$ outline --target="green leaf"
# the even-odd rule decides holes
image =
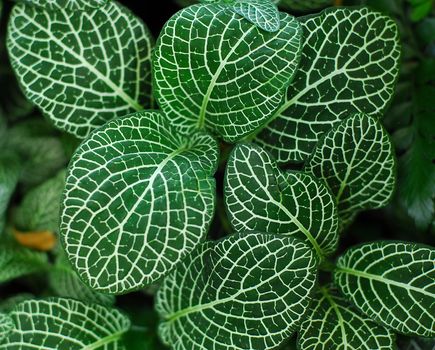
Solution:
[[[331,190],[337,201],[340,218],[343,224],[348,222],[357,213],[361,210],[379,208],[385,206],[392,196],[394,190],[396,167],[393,147],[387,133],[376,118],[360,113],[349,117],[325,135],[316,148],[305,166],[305,170],[318,178],[322,178]]]
[[[8,313],[13,310],[14,307],[18,304],[22,302],[28,300],[33,299],[36,297],[34,295],[27,293],[18,293],[20,294],[15,294],[12,296],[8,298],[2,298],[1,302],[0,303],[0,313]]]
[[[341,297],[333,290],[323,287],[316,294],[307,318],[302,324],[298,341],[300,350],[328,349],[341,350],[395,350],[394,337],[393,333],[383,327],[378,325],[372,320],[366,316],[361,315],[357,312]]]
[[[269,32],[277,32],[280,28],[280,15],[277,7],[272,1],[268,0],[236,0],[232,6],[233,10],[234,11],[245,18],[249,21],[257,26],[262,29]]]
[[[12,320],[8,315],[1,313],[0,314],[0,344],[8,335],[15,326]]]
[[[312,151],[320,137],[350,114],[361,112],[376,116],[380,115],[385,109],[392,97],[399,70],[400,52],[399,34],[395,22],[388,17],[365,8],[354,9],[332,8],[324,11],[319,15],[301,18],[305,39],[302,51],[301,63],[294,81],[288,89],[285,102],[270,118],[270,124],[257,136],[257,142],[265,146],[280,163],[304,161]]]
[[[94,9],[99,8],[106,4],[109,0],[19,0],[22,2],[32,5],[44,8],[50,10],[55,10],[78,11],[82,10],[83,11],[87,10],[88,11]]]
[[[283,9],[301,11],[308,11],[320,9],[328,6],[332,5],[332,0],[279,0],[279,4]]]
[[[57,258],[56,263],[49,274],[49,281],[51,287],[58,296],[62,297],[71,298],[86,302],[100,304],[110,306],[114,304],[115,300],[113,296],[95,292],[84,284],[76,273],[72,268],[65,255],[62,252]]]
[[[8,207],[9,201],[14,191],[18,181],[20,174],[20,170],[21,170],[19,162],[14,154],[8,153],[2,153],[0,156],[0,218],[5,214]]]
[[[193,5],[180,11],[167,22],[158,40],[153,59],[155,95],[160,106],[173,124],[179,126],[182,133],[188,134],[197,129],[209,129],[227,141],[237,141],[262,126],[281,103],[285,89],[291,82],[299,62],[301,41],[301,32],[299,23],[295,18],[281,13],[280,29],[274,33],[265,32],[233,12],[228,6],[219,4]]]
[[[50,179],[27,193],[22,202],[15,212],[15,224],[18,229],[25,231],[44,231],[59,232],[59,220],[60,202],[65,183],[65,176],[66,172],[62,169],[55,177]]]
[[[72,12],[66,9],[60,9],[54,12],[47,12],[42,9],[22,4],[16,5],[12,11],[9,23],[8,48],[12,65],[28,99],[35,103],[52,122],[59,128],[80,137],[85,137],[94,129],[115,117],[151,107],[151,76],[150,59],[152,40],[146,26],[128,10],[115,2],[110,2],[102,8],[83,12]]]
[[[319,257],[333,253],[336,249],[338,238],[338,216],[334,198],[324,184],[308,174],[290,171],[284,172],[280,170],[269,154],[258,146],[251,144],[239,144],[233,151],[228,161],[225,178],[225,201],[232,226],[237,232],[250,231],[257,231],[294,236],[305,241],[316,250]]]
[[[384,242],[380,241],[349,249],[344,255],[339,258],[334,276],[335,282],[346,297],[362,311],[377,322],[400,333],[431,337],[435,337],[435,270],[434,266],[435,256],[435,249],[430,247],[416,244],[397,242]]]
[[[2,241],[0,244],[0,284],[23,276],[44,271],[48,265],[47,255],[44,253],[37,252],[20,246],[8,241]]]
[[[9,314],[16,326],[1,345],[0,349],[14,350],[31,349],[44,349],[49,350],[66,349],[70,350],[113,349],[125,349],[120,339],[130,326],[128,318],[116,310],[93,304],[86,304],[74,300],[58,298],[51,298],[46,300],[29,300],[20,304]]]
[[[176,349],[196,350],[203,349],[272,349],[289,337],[297,328],[309,304],[311,291],[316,281],[316,259],[311,249],[304,243],[292,237],[256,233],[235,234],[217,242],[208,242],[201,245],[179,265],[175,271],[165,279],[157,295],[156,308],[163,320],[159,329],[159,333],[164,342]]]
[[[177,130],[170,126],[167,118],[162,113],[147,111],[114,120],[92,134],[78,149],[73,157],[68,170],[61,217],[61,234],[64,246],[70,260],[82,279],[93,289],[114,294],[123,293],[152,284],[165,275],[204,239],[214,212],[215,192],[215,181],[213,177],[218,161],[218,148],[215,140],[208,135],[199,133],[189,137],[180,136]]]

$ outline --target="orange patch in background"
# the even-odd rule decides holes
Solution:
[[[49,251],[53,249],[57,243],[57,239],[54,233],[50,231],[21,232],[15,229],[14,228],[13,233],[16,240],[20,245],[33,249],[41,251]]]

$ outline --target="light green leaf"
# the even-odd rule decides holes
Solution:
[[[335,281],[345,296],[363,312],[379,323],[400,333],[431,337],[435,337],[435,249],[430,247],[416,244],[397,242],[375,242],[350,249],[339,258],[334,276]]]
[[[318,178],[322,178],[331,190],[337,201],[340,218],[343,224],[352,219],[356,213],[362,210],[378,208],[385,206],[393,194],[395,183],[396,164],[393,147],[387,133],[376,118],[360,113],[349,117],[327,133],[319,143],[305,166],[305,170]]]
[[[341,297],[333,290],[323,287],[316,294],[307,318],[302,324],[298,341],[300,350],[375,350],[391,350],[395,349],[394,337],[393,333],[383,327],[378,325],[371,319],[358,313]]]
[[[76,272],[72,268],[66,257],[63,253],[60,253],[56,260],[56,263],[50,272],[49,275],[50,286],[58,296],[75,299],[85,302],[100,304],[110,306],[114,304],[115,300],[114,296],[108,295],[93,291],[82,282]]]
[[[65,183],[65,170],[61,170],[55,177],[50,179],[27,193],[22,202],[15,212],[15,224],[17,228],[23,231],[44,231],[59,232],[59,220],[60,202]]]
[[[254,230],[264,232],[295,236],[305,241],[316,250],[317,254],[322,257],[335,251],[338,239],[338,216],[334,198],[324,184],[308,174],[290,171],[284,172],[280,170],[269,154],[258,146],[251,144],[239,144],[233,151],[228,161],[225,178],[225,201],[232,226],[238,232]]]
[[[95,349],[120,350],[125,349],[120,339],[130,326],[128,318],[115,309],[111,309],[95,304],[86,304],[74,300],[58,298],[51,298],[46,300],[29,300],[20,304],[9,314],[16,326],[1,345],[0,349],[14,350],[33,349],[56,350],[60,349],[77,350],[91,350]]]
[[[301,32],[299,23],[295,18],[281,13],[280,29],[274,33],[265,32],[233,12],[228,6],[219,4],[204,4],[192,6],[180,11],[167,22],[158,40],[153,58],[155,94],[160,106],[173,124],[179,126],[184,134],[188,134],[197,129],[209,129],[227,141],[236,141],[249,134],[264,124],[281,103],[285,89],[291,82],[299,61],[301,41]]]
[[[67,255],[80,276],[92,289],[115,294],[122,293],[152,284],[165,275],[204,239],[214,212],[215,192],[215,180],[213,176],[217,166],[218,150],[216,141],[208,135],[199,133],[189,137],[180,136],[179,132],[170,126],[167,118],[160,112],[147,111],[114,120],[92,134],[78,149],[71,161],[67,176],[61,219],[61,234]]]
[[[150,59],[152,40],[148,31],[142,21],[116,2],[110,2],[102,8],[83,12],[72,12],[66,9],[60,9],[54,12],[47,12],[39,8],[22,4],[16,5],[12,11],[9,23],[8,48],[12,64],[28,99],[35,103],[57,127],[79,137],[85,137],[94,129],[117,116],[122,116],[151,106],[151,76]]]
[[[34,251],[20,246],[8,241],[2,241],[0,244],[0,283],[2,283],[27,275],[44,271],[48,265],[47,255],[44,253]]]
[[[328,6],[332,5],[333,0],[280,0],[279,3],[280,7],[284,9],[300,11],[308,11],[320,9]]]
[[[17,159],[14,154],[2,152],[0,155],[0,218],[5,214],[8,207],[9,201],[14,191],[20,175],[20,165]]]
[[[7,315],[6,314],[0,313],[0,343],[4,340],[15,326],[11,318]]]
[[[257,141],[275,156],[280,163],[304,161],[312,151],[320,137],[350,114],[361,112],[376,116],[380,115],[385,109],[392,97],[397,77],[400,58],[400,47],[398,30],[394,21],[380,13],[364,8],[354,9],[332,8],[324,11],[319,15],[300,18],[305,35],[301,63],[294,81],[288,89],[285,102],[270,118],[270,124],[257,136]]]
[[[272,1],[268,0],[236,0],[232,6],[233,10],[234,11],[245,18],[249,21],[257,26],[262,29],[269,32],[277,32],[280,28],[280,15],[277,7]]]
[[[19,0],[22,2],[27,3],[30,5],[38,6],[50,10],[56,10],[77,11],[84,10],[82,11],[88,10],[87,11],[101,7],[109,1],[107,0]]]
[[[201,245],[170,275],[165,279],[157,295],[156,308],[162,318],[159,333],[164,342],[176,350],[223,349],[252,349],[261,350],[274,348],[287,338],[296,330],[310,301],[310,293],[316,281],[316,259],[311,249],[304,243],[292,237],[256,233],[235,234],[217,242],[208,242]]]

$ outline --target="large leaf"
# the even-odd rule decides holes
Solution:
[[[334,276],[336,283],[347,298],[363,312],[378,322],[401,333],[418,335],[429,337],[435,337],[435,249],[422,245],[398,242],[376,242],[349,249],[338,261]]]
[[[92,289],[117,294],[140,288],[153,283],[165,275],[200,242],[204,239],[214,212],[215,190],[215,181],[213,177],[217,164],[218,152],[216,141],[208,135],[199,133],[189,137],[180,136],[177,130],[171,127],[166,117],[159,112],[140,112],[112,121],[92,134],[78,149],[71,161],[66,180],[60,228],[64,246],[70,260],[81,277]]]
[[[142,21],[116,2],[110,2],[102,8],[83,12],[72,12],[66,9],[60,9],[54,12],[47,12],[39,8],[23,4],[15,5],[9,22],[8,49],[13,67],[28,99],[34,102],[56,126],[79,137],[83,137],[112,118],[147,108],[151,105],[151,72],[150,65],[151,41],[149,33]]]
[[[180,127],[182,132],[187,134],[197,129],[209,129],[228,141],[235,141],[261,127],[281,103],[285,88],[290,84],[298,64],[300,55],[301,33],[299,22],[289,15],[281,14],[280,29],[273,33],[265,32],[232,11],[228,6],[219,4],[193,5],[180,11],[167,22],[158,40],[153,60],[155,93],[160,106],[166,113],[171,122]]]
[[[383,327],[378,325],[372,320],[366,316],[361,315],[357,312],[341,297],[336,292],[325,287],[322,287],[315,297],[307,318],[302,324],[298,341],[300,350],[333,350],[391,350],[395,349],[394,338],[393,333]]]
[[[308,174],[290,171],[284,172],[280,170],[269,154],[258,146],[250,144],[239,144],[233,151],[228,162],[225,179],[225,200],[231,223],[235,230],[239,232],[254,230],[264,232],[295,236],[306,241],[313,246],[319,256],[332,253],[336,248],[338,237],[337,229],[338,225],[338,216],[334,198],[324,184]]]
[[[301,63],[294,81],[288,89],[285,102],[270,119],[271,123],[258,136],[257,141],[266,146],[279,162],[299,162],[305,160],[312,150],[322,134],[328,131],[350,114],[361,112],[377,116],[382,113],[390,101],[394,91],[400,57],[400,47],[396,25],[393,20],[379,13],[364,8],[356,9],[335,8],[325,10],[319,15],[301,18],[305,39],[302,52]]]
[[[7,314],[1,313],[0,314],[0,345],[3,340],[4,340],[14,327],[14,324],[12,320]]]
[[[273,349],[292,334],[301,320],[310,300],[310,292],[316,282],[316,259],[311,249],[304,243],[292,237],[255,233],[233,235],[217,242],[209,242],[201,245],[170,275],[165,279],[157,295],[156,308],[163,320],[158,331],[164,342],[176,350],[223,349]]]
[[[387,133],[376,118],[360,113],[352,116],[342,122],[325,135],[319,143],[305,166],[305,170],[315,176],[324,180],[335,196],[338,206],[340,218],[343,225],[352,219],[357,212],[366,209],[380,208],[386,205],[394,192],[396,170],[394,150]]]
[[[26,231],[44,231],[59,232],[59,220],[60,202],[65,183],[65,171],[61,170],[55,177],[50,179],[27,193],[22,202],[15,212],[15,224],[18,229]]]
[[[77,350],[105,349],[116,350],[124,349],[120,339],[130,326],[128,318],[116,310],[93,304],[85,304],[76,300],[57,298],[51,298],[46,300],[30,300],[17,305],[9,314],[16,326],[9,334],[5,341],[0,345],[0,349],[14,350],[33,349],[56,350],[60,349]]]
[[[22,2],[29,3],[27,4],[42,7],[49,10],[54,10],[58,11],[63,9],[67,11],[89,10],[101,7],[109,0],[19,0]]]

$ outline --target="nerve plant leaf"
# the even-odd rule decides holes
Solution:
[[[383,327],[378,325],[372,320],[366,316],[360,314],[348,303],[333,290],[323,287],[315,296],[306,320],[302,324],[298,340],[300,350],[318,350],[323,349],[327,350],[331,349],[338,350],[395,350],[394,337],[393,333]]]
[[[11,318],[6,314],[0,312],[0,343],[4,340],[14,327],[14,324]]]
[[[9,314],[15,326],[1,345],[0,349],[14,350],[31,349],[44,349],[49,350],[66,349],[70,350],[103,349],[124,350],[121,340],[122,335],[130,328],[130,322],[127,317],[116,310],[93,304],[85,304],[76,300],[57,298],[51,298],[46,300],[30,300],[17,305]]]
[[[82,138],[87,136],[91,131],[113,118],[150,107],[151,103],[151,70],[150,66],[151,40],[149,32],[143,23],[128,10],[115,2],[110,2],[100,9],[76,12],[65,9],[49,12],[37,7],[21,4],[16,5],[12,11],[9,24],[8,47],[11,63],[28,99],[35,103],[57,127]]]
[[[400,333],[418,335],[428,337],[435,337],[435,249],[430,247],[416,244],[397,242],[376,242],[349,249],[338,261],[334,277],[336,283],[347,298],[361,310],[377,322]]]
[[[180,127],[181,132],[188,134],[197,129],[208,129],[230,142],[238,140],[262,126],[281,103],[285,89],[291,82],[299,61],[301,41],[301,32],[299,22],[289,15],[281,14],[279,31],[272,33],[265,32],[238,15],[225,5],[217,4],[203,4],[192,6],[180,11],[169,20],[163,29],[157,43],[153,58],[155,94],[160,107],[164,110],[171,122]]]
[[[308,245],[312,246],[320,257],[332,253],[336,248],[338,237],[337,229],[338,225],[338,216],[334,198],[324,184],[310,175],[299,172],[281,171],[268,153],[258,146],[250,144],[239,144],[233,151],[228,162],[225,178],[225,200],[231,223],[236,231],[257,231],[294,236],[306,241]]]
[[[383,207],[388,203],[394,191],[396,163],[392,144],[387,133],[376,118],[360,113],[352,116],[342,122],[326,134],[324,138],[320,141],[306,165],[305,170],[317,177],[323,179],[331,190],[337,201],[341,224],[345,225],[358,211]]]
[[[27,3],[30,5],[38,6],[50,10],[54,10],[59,11],[57,10],[76,11],[87,11],[101,7],[109,1],[107,0],[18,0],[21,2]]]
[[[64,195],[60,229],[64,247],[70,260],[80,276],[92,289],[116,294],[134,290],[153,283],[165,275],[204,239],[214,212],[215,192],[215,182],[213,175],[217,166],[218,150],[216,141],[208,135],[199,133],[189,137],[180,136],[176,129],[170,126],[167,118],[161,113],[148,111],[113,120],[92,134],[78,149],[73,157],[68,170]]]
[[[316,267],[317,261],[311,249],[304,243],[292,237],[257,233],[244,233],[230,236],[220,241],[203,243],[179,265],[175,271],[166,278],[157,294],[156,308],[163,320],[158,331],[164,342],[176,349],[196,350],[203,349],[272,349],[289,337],[299,324],[309,304],[311,291],[316,281]]]
[[[399,34],[395,23],[390,18],[366,8],[354,9],[337,8],[324,10],[320,15],[304,17],[300,19],[303,27],[305,39],[302,51],[301,63],[294,81],[288,89],[285,103],[271,116],[271,123],[257,136],[257,141],[273,154],[279,162],[301,162],[307,158],[322,134],[328,131],[350,114],[361,112],[377,116],[382,113],[393,95],[400,58]]]

